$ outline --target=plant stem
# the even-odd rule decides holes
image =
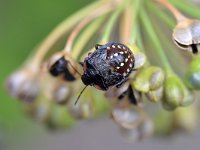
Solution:
[[[108,2],[106,0],[104,1],[96,1],[93,3],[83,8],[76,13],[66,19],[57,26],[47,37],[40,45],[36,50],[36,54],[33,57],[31,63],[34,64],[39,67],[43,59],[46,54],[55,43],[72,27],[80,20],[85,16],[100,6]]]
[[[174,0],[171,0],[170,2],[185,13],[189,14],[190,15],[199,19],[200,19],[200,10],[198,5],[192,5],[192,2],[186,1],[182,2]]]
[[[100,28],[100,26],[105,19],[103,18],[105,17],[100,17],[102,18],[98,18],[98,19],[93,21],[92,23],[88,25],[86,29],[81,34],[78,38],[77,41],[79,41],[75,44],[74,45],[72,53],[73,58],[76,59],[78,58],[81,52],[81,51],[89,40],[94,34],[97,30],[98,32],[98,28]]]
[[[172,18],[167,14],[160,10],[160,8],[155,6],[152,2],[148,1],[148,3],[147,4],[150,10],[155,10],[152,12],[156,15],[168,25],[169,27],[174,28],[174,27],[176,24]]]
[[[182,66],[187,66],[185,59],[182,57],[181,56],[181,55],[177,49],[177,47],[175,47],[175,44],[171,45],[173,44],[169,41],[171,40],[170,36],[169,36],[165,34],[163,34],[163,30],[165,30],[167,32],[164,27],[158,25],[156,22],[158,22],[158,18],[157,17],[155,22],[156,23],[152,22],[153,25],[156,29],[157,33],[159,36],[160,41],[166,41],[163,44],[164,47],[167,47],[167,50],[165,51],[166,55],[169,59],[170,62],[173,63],[173,66],[176,71],[177,72],[182,75],[183,75],[186,70],[185,69],[187,68],[183,67],[179,67]],[[178,62],[180,63],[175,63]],[[175,58],[177,59],[174,59]]]
[[[129,5],[127,4],[126,8],[123,13],[123,14],[120,19],[120,28],[119,32],[120,36],[120,42],[125,43],[123,44],[128,44],[129,42],[131,32],[131,28],[133,23],[133,20],[130,18],[133,18],[133,10],[131,5],[129,3]]]
[[[161,47],[159,39],[156,34],[149,18],[144,10],[145,9],[142,9],[140,15],[142,22],[149,36],[156,48],[156,50],[155,48],[156,52],[160,58],[161,62],[162,63],[164,67],[167,72],[173,72],[171,67],[164,52],[162,50],[162,45]]]
[[[106,25],[104,35],[101,40],[100,43],[107,43],[108,42],[113,28],[114,24],[116,21],[118,17],[122,11],[123,9],[122,5],[120,6],[118,7],[120,8],[118,8],[114,11],[107,24]]]
[[[129,42],[131,43],[129,44],[134,44],[136,43],[136,39],[139,33],[140,34],[137,29],[138,29],[138,20],[137,20],[140,8],[141,8],[142,4],[143,1],[141,0],[135,0],[133,4],[132,2],[132,10],[134,10],[132,18],[131,17],[132,23],[132,29]]]
[[[73,44],[76,37],[81,30],[90,22],[96,18],[104,14],[109,12],[114,9],[115,9],[116,5],[116,2],[114,5],[112,1],[106,4],[101,7],[97,8],[97,9],[90,13],[90,15],[83,19],[75,28],[70,35],[67,41],[65,46],[64,51],[69,52],[71,51],[72,47]]]
[[[178,22],[182,21],[188,18],[185,17],[185,16],[172,5],[167,1],[169,0],[156,0],[157,2],[161,4],[165,7],[173,14],[177,21]]]

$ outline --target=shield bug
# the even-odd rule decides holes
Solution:
[[[97,44],[95,47],[96,50],[92,53],[89,53],[82,64],[84,73],[81,77],[82,82],[87,86],[82,90],[77,99],[75,103],[76,104],[82,93],[88,85],[93,86],[97,89],[100,90],[107,91],[110,87],[115,86],[118,88],[124,83],[127,81],[130,74],[133,70],[135,62],[135,60],[134,56],[132,52],[128,47],[123,44],[115,42],[109,42],[108,44],[102,45]]]
[[[123,44],[114,42],[110,42],[104,45],[97,45],[95,46],[96,50],[92,53],[89,54],[85,59],[83,63],[84,74],[81,77],[82,81],[86,86],[88,85],[93,86],[98,89],[104,91],[108,90],[108,88],[113,86],[120,87],[123,83],[127,81],[128,77],[132,71],[134,67],[135,58],[132,52],[128,47]]]

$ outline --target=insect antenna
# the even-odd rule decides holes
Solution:
[[[78,101],[80,98],[80,97],[88,85],[86,85],[82,90],[77,98],[77,99],[74,104],[75,105],[76,105]]]

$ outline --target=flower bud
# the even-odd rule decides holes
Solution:
[[[93,101],[91,99],[82,97],[80,101],[76,104],[75,103],[75,99],[76,101],[75,97],[73,98],[69,101],[68,107],[70,115],[77,119],[92,119],[90,118],[94,117],[95,113]]]
[[[137,127],[130,129],[125,128],[121,127],[120,128],[120,132],[122,136],[130,142],[136,142],[140,140],[143,140],[151,136],[154,130],[154,128],[152,120],[146,116],[146,118],[145,116],[143,120],[140,124],[139,123]]]
[[[30,68],[28,67],[17,71],[10,76],[7,80],[7,84],[6,85],[9,92],[12,96],[22,100],[26,102],[31,102],[36,99],[37,95],[38,97],[39,89],[39,85],[36,72],[30,67]]]
[[[70,55],[71,54],[64,52],[66,53],[62,52],[59,52],[55,54],[49,59],[48,64],[48,68],[50,73],[54,76],[58,76],[62,75],[66,81],[74,81],[76,78],[77,72],[78,74],[77,69],[78,71],[77,66],[77,65]]]
[[[200,58],[197,58],[193,59],[189,66],[187,71],[186,74],[185,78],[186,84],[190,89],[200,90]]]
[[[123,138],[129,142],[138,142],[140,138],[140,133],[138,129],[139,128],[129,129],[121,127],[120,127],[120,133],[123,137]]]
[[[59,104],[66,104],[71,96],[72,94],[72,89],[64,83],[63,83],[61,84],[60,84],[54,87],[53,91],[52,92],[53,96],[52,94],[52,99],[54,100]]]
[[[161,100],[163,96],[163,86],[162,86],[156,90],[150,91],[146,93],[146,96],[148,99],[149,100],[152,102],[157,102]]]
[[[34,103],[27,105],[25,105],[25,109],[26,113],[27,113],[35,120],[41,122],[46,122],[49,118],[52,107],[52,102],[44,98],[45,97],[41,97],[34,102]]]
[[[173,75],[169,75],[166,79],[165,83],[164,84],[164,95],[163,104],[164,108],[168,109],[169,110],[173,110],[177,107],[182,106],[186,106],[190,105],[193,101],[192,95],[187,89],[183,83],[177,76]]]
[[[152,136],[154,130],[154,126],[153,122],[150,118],[146,116],[143,121],[142,123],[138,128],[138,129],[140,133],[140,138],[138,139],[142,140],[148,138]]]
[[[137,74],[134,81],[133,80],[133,84],[136,90],[140,91],[145,93],[151,90],[155,90],[162,86],[164,81],[164,75],[163,71],[159,68],[157,67],[151,66],[149,67],[144,69]]]
[[[198,20],[188,19],[184,19],[178,23],[174,29],[173,34],[173,38],[176,45],[180,48],[184,50],[187,50],[194,53],[198,53],[198,52],[200,48],[200,21]]]
[[[128,45],[132,52],[133,52],[135,60],[134,69],[137,69],[143,67],[146,62],[146,57],[144,53],[142,53],[136,45]]]
[[[120,88],[114,87],[110,88],[106,93],[105,95],[113,105],[128,105],[132,104],[134,105],[141,106],[143,105],[142,100],[142,96],[141,92],[139,92],[132,88],[132,85],[128,82],[124,83]]]
[[[54,129],[59,128],[59,129],[62,128],[60,129],[64,128],[68,128],[72,126],[73,124],[74,126],[74,121],[75,121],[69,114],[67,110],[67,107],[66,106],[56,105],[58,104],[53,104],[52,110],[51,111],[50,116],[48,120],[47,124],[49,127]]]
[[[198,122],[198,113],[195,107],[193,106],[189,106],[191,107],[183,108],[178,108],[173,114],[173,124],[175,128],[183,129],[184,130],[190,132],[195,130],[197,126]]]
[[[112,119],[119,125],[124,128],[129,129],[133,129],[139,126],[140,125],[142,121],[144,116],[143,116],[144,114],[142,110],[138,107],[128,107],[130,108],[124,107],[114,107],[111,113]]]

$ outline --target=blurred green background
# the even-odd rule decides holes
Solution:
[[[5,89],[5,82],[8,75],[18,68],[24,61],[31,52],[34,47],[43,40],[52,29],[64,19],[78,9],[88,4],[91,0],[33,0],[0,0],[0,59],[0,84],[1,82],[0,91],[0,138],[2,135],[3,139],[9,133],[13,134],[13,132],[20,133],[30,126],[33,122],[26,117],[21,110],[20,102],[14,99],[9,96]]]

